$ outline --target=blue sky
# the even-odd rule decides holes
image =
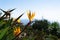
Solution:
[[[35,19],[42,19],[42,15],[43,17],[44,18],[51,21],[56,21],[60,22],[60,0],[0,0],[0,8],[4,9],[5,10],[16,8],[16,10],[11,13],[11,17],[14,17],[15,18],[19,16],[20,14],[25,13],[22,17],[20,18],[23,19],[28,19],[26,15],[28,13],[26,13],[28,10],[32,10],[31,11],[36,13]]]

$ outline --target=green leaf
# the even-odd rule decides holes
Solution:
[[[0,40],[1,40],[8,30],[9,27],[5,27],[7,28],[1,30],[0,33]]]

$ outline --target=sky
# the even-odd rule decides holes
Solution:
[[[16,10],[15,10],[11,13],[11,17],[17,18],[17,17],[23,13],[25,14],[20,18],[23,19],[28,19],[27,15],[27,11],[30,10],[33,12],[35,12],[35,18],[33,19],[43,19],[41,18],[46,19],[50,21],[56,21],[60,22],[60,0],[0,0],[0,8],[4,10],[6,10],[16,8]],[[2,12],[1,10],[0,12]]]

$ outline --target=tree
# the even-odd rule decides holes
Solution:
[[[44,30],[48,29],[49,23],[47,20],[35,20],[35,21],[32,26],[34,30],[35,29],[36,31],[36,29],[41,30],[43,29]]]
[[[58,38],[60,33],[57,32],[59,28],[59,23],[58,22],[54,22],[51,24],[52,28],[51,27],[52,31],[51,29],[50,32],[51,34],[57,36]]]
[[[36,36],[36,40],[41,39],[39,40],[43,40],[45,35],[48,33],[49,35],[49,29],[48,31],[49,23],[48,21],[44,19],[45,20],[35,20],[33,24],[32,23],[32,27],[35,32],[34,33]]]

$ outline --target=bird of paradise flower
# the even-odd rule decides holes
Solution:
[[[30,21],[32,21],[35,15],[35,13],[30,11],[30,9],[27,14],[28,17]]]
[[[31,23],[35,16],[35,13],[32,13],[30,10],[27,14],[29,21],[25,26],[25,28],[17,35],[15,35],[17,36],[12,39],[13,40],[14,40],[26,29]]]
[[[21,28],[19,27],[15,27],[14,32],[15,37],[17,35],[21,32]]]
[[[1,18],[4,18],[2,17],[6,16],[6,19],[9,15],[9,19],[11,15],[11,12],[15,10],[17,8],[11,9],[13,10],[8,10],[6,11],[0,8],[1,11],[5,13]]]
[[[21,32],[21,28],[19,27],[15,27],[14,30],[14,34],[15,36],[19,34]],[[17,22],[20,23],[20,19],[18,19]],[[13,20],[14,22],[14,19]]]

